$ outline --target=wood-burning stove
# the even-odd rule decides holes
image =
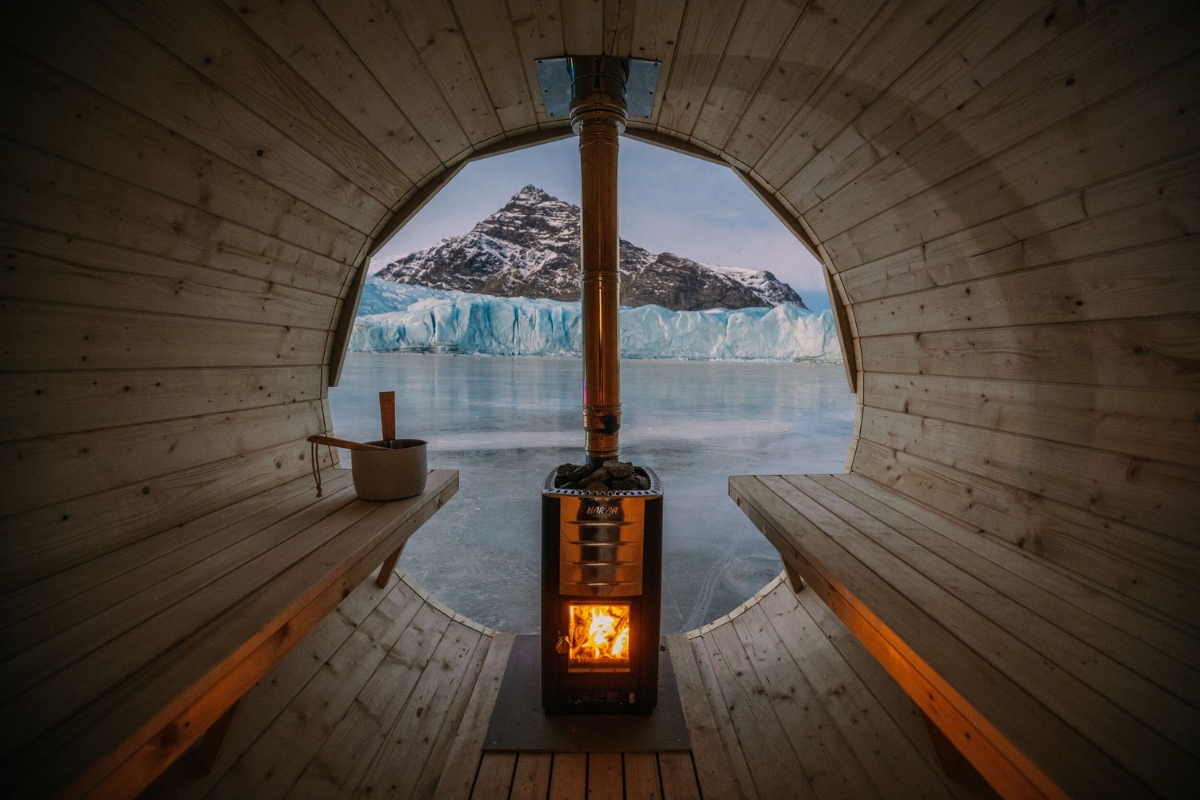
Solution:
[[[598,492],[555,488],[555,471],[548,477],[542,493],[542,682],[544,710],[551,714],[648,714],[657,704],[660,628],[663,493],[656,475],[647,469],[651,489]]]

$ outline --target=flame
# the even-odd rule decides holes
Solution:
[[[630,610],[628,604],[614,605],[571,605],[570,606],[571,627],[570,646],[570,661],[603,662],[628,660],[629,640],[630,636],[629,623]]]

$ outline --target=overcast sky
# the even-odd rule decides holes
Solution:
[[[808,307],[816,311],[829,307],[820,265],[729,168],[622,137],[620,153],[619,197],[621,237],[653,252],[670,252],[707,263],[769,270],[798,291]],[[479,221],[501,207],[526,184],[536,185],[555,197],[576,204],[580,203],[580,174],[576,139],[568,139],[470,163],[373,258],[370,271],[374,272],[396,258],[437,244],[440,240],[466,233]]]

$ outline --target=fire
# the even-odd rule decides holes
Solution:
[[[629,622],[630,608],[628,604],[606,605],[572,605],[570,607],[571,624],[570,647],[570,661],[590,663],[620,661],[627,661],[629,657]]]

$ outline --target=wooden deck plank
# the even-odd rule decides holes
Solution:
[[[457,731],[434,795],[437,800],[465,800],[470,794],[474,774],[473,770],[479,759],[496,700],[515,638],[512,634],[497,634],[489,649],[462,722]]]
[[[470,796],[471,800],[508,800],[514,777],[514,771],[518,754],[509,752],[483,752],[474,787]]]
[[[749,783],[749,776],[740,753],[735,758],[741,762],[738,771],[731,765],[734,755],[726,752],[692,649],[683,635],[666,636],[668,649],[679,692],[682,707],[689,734],[692,751],[696,756],[699,781],[707,796],[736,798],[739,794],[735,775],[743,773]],[[666,774],[664,770],[663,779],[666,793]]]
[[[881,798],[878,792],[805,676],[797,666],[760,606],[756,604],[730,622],[745,651],[742,669],[748,666],[757,678],[763,695],[770,699],[770,706],[786,735],[819,800],[862,798]]]
[[[710,708],[713,714],[722,745],[727,755],[738,796],[749,799],[759,798],[749,767],[730,714],[730,708],[722,692],[712,660],[702,635],[689,640],[695,663],[701,677]],[[702,789],[706,787],[702,779]]]
[[[549,791],[553,757],[552,753],[527,753],[519,754],[513,778],[509,800],[545,800]]]
[[[288,796],[295,798],[353,797],[382,744],[432,658],[450,623],[451,619],[424,602],[413,621],[359,693],[345,715],[334,728],[294,784],[268,797]]]
[[[457,686],[467,673],[481,638],[480,633],[459,623],[452,621],[432,657],[427,668],[423,671],[405,705],[388,731],[359,789],[362,794],[370,793],[373,797],[408,798],[415,789],[421,772],[433,748],[436,735],[448,715]]]
[[[316,674],[239,759],[237,765],[214,791],[214,796],[240,796],[271,797],[290,786],[303,771],[394,644],[405,632],[423,604],[413,592],[404,593],[397,585],[389,595],[321,667]]]
[[[243,697],[217,759],[210,770],[200,775],[187,757],[176,762],[144,794],[145,800],[194,800],[206,796],[265,734],[280,715],[380,603],[392,595],[400,603],[421,602],[404,583],[390,589],[382,589],[365,580],[295,648],[290,652]]]
[[[658,754],[659,769],[663,792],[663,800],[702,800],[692,753],[672,753],[664,752]],[[733,794],[709,794],[713,798],[728,797],[733,798]]]
[[[762,695],[754,695],[755,691],[762,688],[754,678],[740,641],[731,626],[719,626],[692,642],[698,651],[702,647],[708,658],[750,772],[756,794],[765,800],[777,798],[817,798],[807,778],[790,746],[787,736]]]
[[[549,800],[587,800],[587,783],[588,761],[587,755],[583,753],[555,753],[553,759]]]
[[[782,586],[760,602],[762,613],[789,652],[818,699],[882,797],[918,796],[948,800],[952,795],[935,771],[871,692],[853,666],[840,655],[793,593]],[[892,682],[904,707],[913,708],[906,695]],[[880,679],[891,681],[881,669]],[[815,596],[811,590],[801,590],[810,597]]]
[[[422,720],[433,743],[426,756],[420,776],[407,796],[415,800],[424,800],[434,795],[440,779],[444,772],[448,755],[454,744],[468,706],[473,696],[476,685],[494,641],[492,636],[483,631],[464,671],[456,680],[451,691],[441,693],[450,698],[444,715],[427,710]],[[466,624],[470,621],[455,613],[452,618],[457,622]],[[467,625],[473,630],[479,630],[479,626]]]
[[[620,753],[588,753],[587,800],[624,800],[624,782],[622,757]]]
[[[624,778],[624,800],[663,800],[659,772],[658,760],[656,753],[637,752],[623,754]]]

